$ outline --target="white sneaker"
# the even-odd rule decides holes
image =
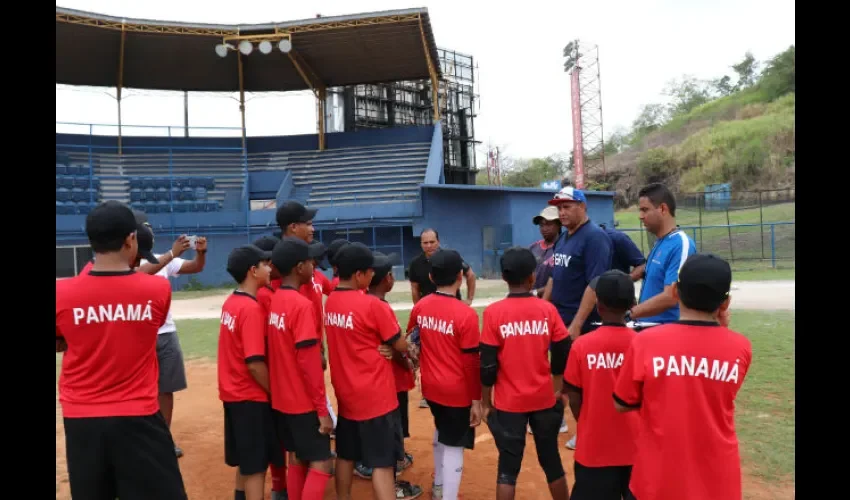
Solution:
[[[532,430],[529,424],[527,427],[527,430],[528,434],[533,434]]]
[[[438,485],[432,484],[432,500],[442,500],[443,496],[442,491],[442,485]]]
[[[567,441],[565,446],[569,449],[574,450],[576,449],[576,436],[574,436],[569,440]]]
[[[566,420],[564,419],[559,430],[559,433],[567,433],[568,431],[568,426]]]

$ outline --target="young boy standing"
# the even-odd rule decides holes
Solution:
[[[225,463],[232,467],[238,467],[235,483],[234,500],[262,500],[264,496],[265,473],[270,464],[282,466],[283,456],[277,442],[269,399],[270,386],[269,371],[266,363],[265,312],[257,301],[257,290],[269,283],[270,269],[268,264],[270,254],[251,244],[233,249],[228,258],[227,271],[240,285],[223,303],[218,345],[218,375],[219,395],[224,407],[225,439]]]
[[[417,302],[411,312],[407,329],[408,333],[418,326],[421,340],[420,366],[422,393],[430,408],[436,427],[433,444],[435,475],[431,497],[447,500],[456,500],[461,482],[464,449],[474,449],[474,428],[480,424],[482,415],[479,352],[480,328],[476,311],[456,297],[463,280],[463,260],[455,250],[439,249],[430,258],[431,270],[430,275],[437,288],[436,292],[428,295]]]
[[[624,355],[637,334],[625,325],[626,312],[635,304],[635,291],[633,282],[629,275],[619,270],[610,270],[591,281],[589,286],[596,294],[598,311],[603,324],[594,331],[580,337],[573,343],[566,370],[564,385],[571,409],[577,420],[577,440],[582,446],[576,448],[574,464],[575,480],[572,495],[572,500],[618,500],[630,498],[628,488],[636,446],[639,422],[636,414],[619,414],[610,401],[617,377],[620,373]]]
[[[312,281],[314,255],[311,255],[311,247],[301,239],[285,237],[275,247],[272,254],[272,262],[281,275],[281,285],[272,299],[268,322],[268,339],[272,378],[271,388],[273,412],[281,444],[289,453],[287,488],[291,500],[318,500],[323,498],[326,485],[331,476],[331,452],[329,435],[333,427],[331,419],[328,415],[319,343],[321,339],[314,324],[314,311],[311,302],[298,291],[300,287]]]
[[[734,423],[735,400],[749,369],[752,358],[751,342],[744,336],[720,325],[718,321],[729,307],[732,273],[728,262],[712,254],[693,254],[682,266],[672,290],[680,309],[680,321],[644,330],[635,337],[625,356],[622,368],[614,389],[614,399],[617,409],[624,412],[639,409],[640,433],[629,488],[637,500],[679,500],[742,499],[742,482],[739,449]]]
[[[368,247],[359,243],[351,243],[341,248],[335,257],[340,279],[339,285],[327,298],[325,320],[332,383],[338,400],[339,412],[336,434],[336,450],[338,457],[336,471],[336,490],[338,499],[349,500],[354,466],[356,461],[373,470],[372,481],[374,495],[377,500],[395,500],[394,474],[397,461],[402,458],[403,441],[396,389],[390,361],[380,354],[379,345],[386,344],[401,352],[406,351],[407,345],[392,311],[374,296],[362,293],[371,283],[376,265],[374,255]]]
[[[536,257],[528,248],[514,247],[506,251],[501,258],[502,279],[508,283],[509,291],[508,297],[488,306],[484,312],[484,325],[481,337],[481,363],[482,403],[488,424],[499,452],[496,500],[513,500],[525,446],[525,430],[528,425],[533,433],[539,463],[544,471],[552,498],[556,500],[569,500],[568,489],[557,440],[564,413],[564,407],[559,393],[567,357],[568,332],[554,305],[535,296],[532,291],[535,284]],[[553,359],[549,360],[550,347]]]

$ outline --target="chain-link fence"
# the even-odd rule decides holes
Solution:
[[[749,191],[730,191],[727,185],[719,185],[699,193],[676,193],[676,221],[679,227],[692,237],[699,252],[712,252],[732,262],[737,269],[774,267],[795,267],[795,188],[779,190]],[[636,209],[618,213],[618,229],[629,235],[646,256],[654,243],[656,237],[648,233],[642,225]]]

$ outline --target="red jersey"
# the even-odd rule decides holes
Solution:
[[[269,286],[275,291],[281,287],[282,283],[282,278],[277,278],[279,279],[272,279]]]
[[[68,347],[63,356],[59,385],[59,397],[65,418],[124,416],[146,416],[155,414],[159,410],[158,397],[158,364],[156,354],[157,331],[164,323],[171,304],[171,286],[167,280],[133,271],[113,272],[90,272],[70,279],[58,281],[56,285],[56,336],[65,340]]]
[[[88,261],[81,271],[80,270],[79,274],[84,274],[91,270],[93,267],[93,261]]]
[[[323,299],[321,287],[316,281],[316,273],[319,271],[314,271],[312,282],[302,285],[299,290],[302,295],[310,301],[313,307],[314,319],[314,324],[317,330],[317,334],[320,339],[323,337]]]
[[[499,375],[493,389],[493,407],[506,412],[525,413],[552,408],[556,403],[554,394],[549,356],[551,344],[561,341],[568,337],[568,331],[553,304],[528,294],[518,294],[493,303],[484,310],[481,343],[497,348]]]
[[[235,291],[225,301],[222,307],[218,347],[218,376],[220,401],[233,402],[248,401],[267,402],[269,398],[265,390],[258,384],[249,371],[247,363],[253,361],[266,361],[265,334],[266,314],[255,297],[243,292]]]
[[[314,271],[314,281],[317,285],[317,289],[324,295],[329,295],[333,289],[331,286],[331,281],[327,278],[325,274],[321,272],[316,268]]]
[[[746,337],[714,323],[702,322],[680,322],[658,326],[644,331],[635,337],[625,357],[614,391],[614,399],[624,406],[640,406],[640,430],[630,484],[630,488],[637,498],[651,500],[683,499],[697,500],[742,498],[742,482],[739,449],[734,423],[734,402],[750,366],[752,355],[751,343]]]
[[[300,293],[293,288],[278,288],[273,296],[268,321],[268,344],[271,379],[272,406],[275,410],[289,414],[302,414],[317,410],[314,401],[319,400],[321,408],[326,406],[323,378],[315,390],[307,377],[307,373],[300,367],[297,353],[299,345],[304,346],[317,344],[321,339],[316,332],[313,305]],[[317,357],[319,375],[321,377],[321,359]]]
[[[267,317],[270,310],[271,302],[273,296],[277,288],[273,288],[270,286],[263,286],[258,289],[256,298],[258,303],[262,308],[266,317]]]
[[[407,330],[411,331],[417,325],[420,330],[421,343],[420,366],[422,394],[426,400],[450,407],[469,407],[472,401],[481,399],[480,370],[477,363],[473,371],[470,364],[473,360],[466,358],[465,354],[474,355],[474,362],[478,360],[480,335],[479,318],[475,310],[455,297],[436,292],[426,296],[416,303],[410,314]]]
[[[412,369],[401,365],[398,361],[392,360],[392,367],[393,375],[395,382],[396,392],[406,392],[412,390],[415,386],[414,374]],[[382,304],[388,309],[395,319],[395,314],[390,304],[383,299],[378,298]],[[397,320],[396,321],[396,325],[398,325]],[[400,332],[400,325],[398,328]]]
[[[635,412],[619,413],[612,404],[611,397],[617,377],[620,373],[624,355],[636,334],[633,330],[621,325],[603,325],[596,330],[580,337],[572,344],[563,383],[581,392],[582,400],[577,433],[578,446],[575,453],[575,460],[586,467],[628,466],[633,464],[639,427],[639,417]]]
[[[340,280],[338,276],[334,276],[332,280],[328,283],[328,286],[325,292],[326,295],[329,295],[332,291],[336,289],[339,284]]]
[[[326,303],[325,326],[327,334],[329,361],[332,383],[338,400],[340,416],[357,421],[367,420],[389,413],[398,407],[397,394],[391,361],[380,355],[378,348],[381,343],[392,344],[401,336],[398,322],[391,308],[376,297],[350,289],[337,288],[328,298]]]

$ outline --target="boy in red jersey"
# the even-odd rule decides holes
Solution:
[[[394,472],[397,461],[402,458],[403,441],[397,396],[391,361],[382,356],[378,348],[382,344],[390,345],[397,351],[406,352],[407,344],[399,329],[397,320],[391,309],[374,296],[362,293],[371,283],[376,265],[373,253],[362,243],[350,243],[339,250],[335,258],[339,272],[340,283],[327,299],[325,317],[332,385],[338,398],[339,411],[336,439],[337,464],[336,471],[336,489],[338,498],[349,499],[355,461],[373,469],[372,480],[374,495],[377,500],[395,500]]]
[[[86,217],[86,232],[95,256],[91,270],[76,277],[56,282],[56,339],[66,346],[59,383],[59,397],[63,413],[69,479],[72,497],[83,499],[149,499],[187,499],[174,448],[174,442],[159,408],[158,398],[157,331],[164,323],[171,303],[171,288],[168,281],[132,270],[142,259],[157,261],[151,252],[153,237],[144,226],[138,226],[130,208],[118,201],[107,201],[94,208]]]
[[[456,297],[463,280],[463,260],[455,250],[440,249],[430,257],[431,278],[438,290],[417,302],[411,312],[407,329],[408,333],[418,326],[421,340],[420,368],[422,393],[433,415],[436,429],[433,442],[435,474],[431,497],[447,500],[456,500],[460,485],[463,467],[463,450],[474,448],[474,428],[480,424],[482,415],[479,352],[480,328],[476,311]]]
[[[532,292],[535,282],[536,257],[528,248],[514,247],[506,251],[501,258],[502,279],[508,283],[509,291],[508,297],[488,306],[484,312],[484,325],[481,337],[481,364],[482,404],[487,421],[499,452],[496,499],[501,500],[513,500],[525,446],[527,425],[532,429],[539,463],[545,474],[552,498],[556,500],[569,500],[569,493],[557,441],[564,414],[564,407],[559,393],[567,356],[568,331],[554,305],[535,296]],[[549,358],[550,346],[552,350],[551,365]]]
[[[345,245],[349,243],[349,241],[344,239],[337,239],[329,243],[326,254],[328,263],[330,264],[333,271],[333,277],[324,291],[325,295],[328,295],[338,286],[339,282],[338,270],[335,261],[336,253]]]
[[[732,272],[728,263],[713,254],[694,254],[686,260],[672,289],[680,307],[680,321],[644,330],[636,336],[626,354],[614,391],[614,401],[619,412],[640,409],[640,433],[629,487],[636,500],[676,500],[742,499],[742,482],[739,449],[734,424],[734,403],[751,363],[752,349],[749,339],[720,325],[717,319],[729,307]]]
[[[389,346],[382,344],[380,348],[381,352],[392,359],[392,368],[397,393],[403,438],[409,438],[409,427],[408,410],[409,405],[408,392],[415,386],[412,366],[407,358],[407,354],[396,351]],[[398,261],[396,253],[387,256],[379,252],[374,252],[374,275],[368,289],[369,294],[378,298],[387,309],[394,315],[391,307],[385,299],[386,294],[390,292],[394,285],[394,278],[391,272],[393,265]],[[407,481],[396,479],[396,499],[401,500],[412,500],[422,495],[422,488]],[[402,449],[402,458],[396,465],[396,474],[413,465],[413,457]],[[366,467],[361,463],[356,463],[355,468],[355,475],[371,479],[372,469]]]
[[[272,262],[282,276],[282,283],[272,299],[268,323],[268,348],[272,377],[271,381],[272,407],[281,444],[289,453],[287,492],[291,500],[318,500],[323,498],[326,485],[331,476],[331,452],[329,435],[332,429],[332,421],[328,414],[320,350],[321,339],[315,326],[312,304],[298,290],[303,284],[311,282],[313,274],[313,248],[300,239],[285,236],[275,247],[272,254]]]
[[[578,338],[572,345],[565,376],[564,385],[571,409],[577,420],[577,440],[582,446],[576,448],[574,464],[575,480],[572,495],[572,500],[618,500],[630,498],[628,487],[639,427],[638,416],[634,414],[619,415],[609,399],[621,369],[624,355],[637,333],[625,326],[625,314],[635,303],[635,291],[633,282],[629,275],[619,270],[610,270],[591,281],[589,285],[596,295],[598,312],[603,324],[594,331]]]
[[[232,249],[227,262],[227,271],[240,286],[223,303],[218,348],[218,371],[219,393],[224,409],[225,463],[231,467],[237,467],[234,500],[262,500],[264,493],[265,472],[269,465],[282,466],[283,455],[277,441],[269,400],[270,384],[268,367],[266,363],[266,346],[265,337],[266,315],[256,298],[258,289],[268,284],[270,272],[268,264],[271,255],[252,244]]]

